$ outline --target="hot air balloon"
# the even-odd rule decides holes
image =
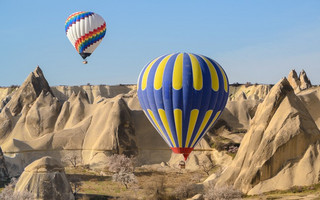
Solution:
[[[106,32],[106,24],[103,18],[99,15],[95,13],[91,12],[87,12],[81,11],[83,12],[77,12],[70,15],[67,19],[65,23],[65,31],[68,38],[80,55],[84,60],[83,63],[85,64],[87,63],[86,58],[92,54],[93,52],[101,42]]]
[[[173,152],[183,154],[185,161],[194,148],[208,130],[217,120],[221,114],[227,102],[229,86],[226,74],[220,65],[215,61],[205,56],[189,53],[176,53],[162,56],[153,60],[144,67],[141,72],[138,79],[138,98],[141,106],[145,114],[164,140],[171,148]]]

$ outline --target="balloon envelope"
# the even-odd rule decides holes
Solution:
[[[68,38],[72,44],[76,49],[83,59],[91,55],[94,50],[95,50],[102,40],[105,35],[106,31],[106,24],[103,18],[99,15],[95,13],[91,12],[87,12],[81,11],[83,12],[77,12],[70,15],[67,19],[65,23],[65,31]]]
[[[226,104],[228,97],[229,86],[226,74],[220,65],[210,58],[200,55],[188,53],[175,53],[173,54],[161,56],[153,60],[143,68],[138,79],[138,96],[140,104],[145,114],[164,140],[171,148],[173,152],[183,154],[186,160],[188,156],[206,132],[217,120],[221,114]]]

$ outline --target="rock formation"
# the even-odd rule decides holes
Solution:
[[[1,111],[0,116],[0,141],[3,141],[11,132],[14,127],[14,119],[9,109],[10,108],[5,108],[5,109]]]
[[[112,153],[123,153],[129,156],[132,155],[137,155],[137,149],[135,133],[134,124],[133,120],[131,116],[131,112],[127,105],[120,96],[114,98],[106,100],[100,101],[96,106],[95,111],[92,116],[92,122],[89,127],[86,134],[83,144],[83,156],[85,163],[86,161],[93,165],[97,163],[105,161],[105,156]],[[100,151],[102,150],[106,152]]]
[[[85,85],[81,86],[57,86],[51,87],[52,90],[54,95],[61,101],[65,101],[74,93],[78,94],[81,90],[82,93],[86,93],[88,96],[89,103],[93,103],[98,97],[112,98],[120,94],[125,94],[136,88],[136,85],[116,85],[112,86],[102,85]]]
[[[8,87],[0,87],[0,110],[4,107],[7,102],[8,104],[8,102],[11,98],[11,97],[15,91],[19,88],[16,86],[12,86]]]
[[[294,89],[295,93],[299,93],[301,91],[309,88],[313,86],[312,85],[308,77],[307,76],[306,72],[303,69],[300,73],[298,78],[297,74],[295,70],[293,70],[289,73],[288,78],[288,80],[293,89]]]
[[[308,88],[312,87],[312,86],[311,82],[307,76],[306,72],[303,70],[302,70],[299,75],[300,82],[300,86],[301,90],[304,90]]]
[[[72,190],[64,172],[64,168],[61,163],[51,157],[47,156],[35,161],[26,167],[23,173],[19,178],[15,188],[15,192],[19,192],[28,191],[33,194],[35,199],[44,200],[55,200],[59,199],[68,200],[73,200],[74,196]]]
[[[254,100],[248,100],[242,99],[244,100],[234,101],[229,101],[226,106],[225,109],[222,114],[220,119],[225,121],[229,124],[227,125],[234,130],[241,129],[248,129],[251,119],[254,117],[257,107],[261,102],[262,101]]]
[[[2,110],[7,103],[11,100],[11,96],[7,95],[9,96],[7,96],[0,101],[0,114]]]
[[[10,111],[13,116],[15,116],[20,113],[23,107],[29,105],[39,96],[42,91],[46,94],[48,91],[53,97],[53,94],[43,74],[42,70],[38,67],[27,77],[25,81],[13,95],[11,99],[6,105],[4,108],[8,107]]]
[[[266,96],[272,87],[272,85],[256,84],[250,84],[252,85],[244,84],[231,84],[229,87],[229,100],[234,101],[240,99],[244,97],[243,95],[245,95],[245,99],[254,100],[263,100]]]
[[[85,85],[81,86],[55,86],[51,87],[53,93],[58,99],[62,101],[66,101],[73,93],[78,93],[79,91],[84,92],[88,95],[89,103],[95,102],[99,97],[112,98],[120,94],[127,94],[131,92],[136,90],[136,85],[116,85],[112,86],[102,85]],[[265,98],[265,97],[272,87],[272,85],[254,84],[249,86],[243,85],[230,85],[230,100],[237,100],[244,93],[247,99],[254,100],[260,100]]]
[[[243,100],[247,100],[247,97],[245,93],[243,91],[237,98],[236,100],[239,101]]]
[[[288,79],[287,79],[289,82],[291,86],[294,90],[296,93],[300,91],[301,90],[300,87],[301,84],[297,74],[295,70],[291,70],[288,76]]]
[[[298,96],[302,101],[304,105],[305,105],[313,119],[317,125],[319,130],[320,128],[320,89],[319,87],[316,87],[305,90],[299,93]]]
[[[11,154],[8,158],[10,169],[10,174],[15,175],[21,173],[24,167],[35,160],[40,158],[45,155],[49,155],[60,159],[74,150],[82,156],[83,164],[89,164],[93,167],[99,165],[104,168],[105,157],[113,153],[123,153],[127,155],[137,155],[138,151],[135,125],[132,116],[132,112],[126,102],[128,98],[132,98],[134,94],[121,94],[113,98],[95,97],[94,102],[90,103],[87,93],[81,90],[76,93],[73,92],[69,98],[65,101],[60,100],[52,95],[52,93],[39,67],[29,75],[29,76],[19,89],[14,94],[12,98],[4,108],[0,114],[0,141],[5,153]],[[156,133],[148,121],[141,129],[149,129],[149,125],[153,130],[151,132]],[[134,101],[132,107],[139,107],[138,101]],[[140,112],[143,114],[140,107]]]
[[[30,135],[30,136],[34,138],[43,136],[45,134],[53,132],[56,120],[58,116],[60,111],[61,105],[57,98],[53,97],[51,93],[42,91],[38,97],[33,103],[28,112],[26,116],[25,125]]]
[[[248,132],[243,139],[237,154],[231,164],[216,181],[216,185],[222,185],[231,184],[240,189],[245,193],[252,194],[257,194],[269,191],[287,189],[293,186],[308,185],[319,182],[320,160],[320,133],[316,125],[308,111],[299,98],[295,95],[293,90],[286,78],[283,78],[279,83],[274,86],[265,99],[258,107]]]
[[[5,161],[1,147],[0,148],[0,182],[7,182],[5,181],[9,180],[9,175]]]
[[[8,91],[0,87],[2,99],[0,115],[0,144],[3,150],[10,176],[19,175],[28,164],[45,156],[50,156],[59,160],[70,154],[75,153],[81,157],[82,163],[88,165],[92,168],[105,168],[106,157],[114,153],[122,153],[128,155],[136,155],[140,164],[158,164],[162,162],[167,163],[170,167],[175,166],[181,161],[181,155],[173,154],[170,149],[145,116],[141,108],[137,97],[135,85],[103,86],[59,86],[50,88],[39,67],[31,73],[19,89]],[[191,170],[199,170],[199,163],[211,160],[224,168],[229,166],[218,180],[217,184],[230,183],[247,193],[256,194],[260,192],[286,188],[296,185],[305,185],[313,183],[318,179],[318,173],[320,169],[318,139],[320,123],[320,102],[319,87],[312,87],[304,73],[300,73],[300,80],[294,71],[290,74],[291,80],[284,79],[276,85],[239,84],[230,86],[230,92],[229,101],[221,117],[196,148],[201,151],[194,151],[190,156],[187,162],[187,168]],[[218,150],[212,148],[218,140],[237,146],[242,143],[238,153],[234,160],[226,153],[226,149]],[[299,91],[296,95],[290,85],[295,84]]]

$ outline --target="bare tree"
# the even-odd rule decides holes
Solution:
[[[80,181],[82,180],[78,177],[72,176],[73,177],[69,178],[69,181],[73,191],[73,193],[76,199],[76,197],[81,188],[81,186],[84,184]]]
[[[137,181],[136,177],[133,173],[120,171],[121,172],[116,173],[112,176],[113,180],[113,181],[118,182],[122,184],[126,187],[127,190],[130,184],[134,184],[138,182]]]
[[[109,171],[114,173],[113,177],[113,181],[118,182],[124,185],[127,189],[130,184],[134,184],[138,182],[137,181],[136,177],[133,172],[134,172],[134,165],[135,159],[132,157],[127,157],[124,155],[113,154],[115,155],[110,156],[107,161],[107,167]]]
[[[135,158],[133,157],[128,157],[122,154],[121,155],[117,154],[115,154],[107,158],[107,167],[110,172],[119,173],[120,171],[125,172],[129,172],[133,173],[135,168],[134,166],[135,160]]]
[[[81,162],[82,164],[82,160],[79,152],[76,151],[72,151],[72,152],[65,155],[62,161],[65,163],[70,163],[75,169]]]
[[[199,165],[203,172],[204,171],[208,176],[210,175],[210,171],[216,166],[212,160],[210,159],[206,160],[208,161],[201,161],[199,164]]]

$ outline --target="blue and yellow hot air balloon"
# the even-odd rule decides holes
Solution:
[[[145,114],[162,137],[175,153],[183,154],[186,161],[191,152],[206,132],[217,120],[221,114],[227,102],[229,86],[226,74],[220,65],[213,60],[205,56],[189,53],[176,53],[162,56],[153,60],[143,68],[138,79],[138,96],[140,104]]]

